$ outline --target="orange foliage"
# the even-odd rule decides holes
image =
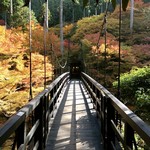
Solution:
[[[60,44],[58,36],[57,37],[54,33],[50,32],[52,33],[48,32],[47,33],[46,31],[44,36],[44,31],[42,26],[38,25],[37,25],[33,28],[32,33],[32,48],[33,52],[38,52],[43,53],[44,49],[44,37],[46,40],[46,46],[45,44],[47,53],[49,56],[49,54],[51,50],[51,44],[52,44],[57,55],[58,54],[60,53]]]
[[[4,41],[5,37],[5,26],[0,26],[0,42]]]
[[[5,35],[5,37],[3,33],[2,37],[3,36],[0,42],[0,48],[1,46],[0,53],[12,55],[15,53],[16,55],[16,53],[19,54],[26,51],[27,49],[28,48],[24,45],[24,41],[26,41],[26,38],[27,34],[22,32],[18,31],[18,29],[13,29],[9,30],[6,30]]]
[[[73,28],[74,25],[72,24],[68,24],[70,25],[66,25],[63,29],[64,35],[67,36],[68,36]]]
[[[0,79],[0,103],[1,101],[0,110],[0,115],[3,111],[3,113],[9,115],[13,114],[16,110],[22,106],[27,102],[28,102],[29,94],[30,77],[29,60],[29,31],[27,31],[23,32],[21,27],[16,29],[12,28],[13,29],[7,29],[7,30],[3,27],[0,26],[0,72],[1,70]],[[32,75],[33,97],[42,90],[44,89],[44,56],[42,55],[44,52],[44,33],[43,29],[44,28],[39,25],[35,25],[37,26],[32,25],[32,66]],[[51,63],[50,64],[49,56],[51,48],[51,44],[53,44],[55,52],[59,54],[59,38],[53,33],[47,33],[46,42],[47,42],[46,47],[47,52],[46,61],[46,79],[49,83],[52,79],[53,71],[53,67]],[[10,103],[12,103],[12,107],[11,108],[9,107]],[[4,103],[6,107],[2,107],[4,106]]]
[[[6,55],[9,57],[6,61],[3,57],[2,60],[1,64],[3,69],[4,66],[6,70],[10,68],[14,71],[9,71],[14,73],[15,70],[16,74],[24,73],[23,74],[24,78],[25,79],[26,77],[29,78],[29,57],[27,54],[29,53],[29,31],[23,32],[22,33],[22,28],[20,27],[16,29],[10,29],[5,32],[5,28],[0,26],[0,52],[1,55]],[[44,57],[38,53],[44,54],[43,53],[44,49],[44,34],[43,29],[44,28],[39,25],[35,25],[37,26],[32,26],[32,62],[33,76],[37,76],[37,73],[39,78],[43,78],[44,75],[43,66]],[[59,41],[58,37],[54,34],[53,33],[49,33],[47,34],[46,43],[47,41],[46,46],[47,54],[49,54],[51,46],[52,43],[54,43],[53,46],[55,47],[55,51],[57,50],[58,52]],[[48,57],[49,55],[46,58],[47,71],[51,81],[52,66],[49,62]],[[16,64],[13,69],[11,67],[12,63]],[[29,84],[29,80],[30,79],[26,80],[26,84]],[[24,59],[24,55],[27,55],[25,60]],[[35,83],[39,80],[35,79]],[[41,80],[38,81],[41,82]]]
[[[96,46],[98,41],[97,41],[99,34],[100,33],[97,33],[93,34],[89,34],[84,37],[89,40],[91,42],[95,44],[95,45],[92,46],[92,49],[93,53],[104,53],[105,49],[105,41],[104,37],[101,37],[99,43],[98,42],[99,46],[99,47]],[[107,46],[106,50],[108,54],[117,54],[119,49],[118,44],[118,42],[114,36],[108,33],[107,32],[106,44],[107,44],[106,48]],[[125,51],[123,50],[121,50],[122,55]]]

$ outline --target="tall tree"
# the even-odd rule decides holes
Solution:
[[[0,3],[0,13],[7,11],[8,11],[10,4],[10,0],[1,0]]]
[[[129,0],[122,0],[122,7],[124,11],[126,10]],[[83,7],[86,7],[88,4],[89,0],[82,0],[83,4]],[[106,2],[107,4],[108,0],[95,0],[95,1],[98,5],[99,1]],[[114,8],[116,7],[116,0],[111,0],[112,3]],[[79,2],[79,0],[72,0],[74,3]]]
[[[64,51],[63,40],[63,0],[60,0],[60,48],[62,55]]]
[[[131,3],[130,19],[130,31],[132,35],[133,29],[133,25],[134,11],[134,0],[131,0],[130,4]]]
[[[7,18],[9,17],[7,17],[9,13],[10,15],[10,0],[1,0],[0,3],[0,18],[4,19],[5,21],[6,26],[8,22],[9,22]]]

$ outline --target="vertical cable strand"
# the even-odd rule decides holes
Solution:
[[[104,87],[106,87],[106,69],[107,65],[106,67],[107,60],[107,56],[106,58],[107,52],[107,40],[106,42],[107,38],[107,34],[106,36],[107,32],[106,34],[107,30],[107,26],[106,17],[106,14],[104,18],[105,30],[104,28],[105,32],[104,30],[105,34],[105,50],[104,54],[105,52],[104,59]]]
[[[44,21],[44,90],[46,87],[46,77],[47,75],[46,68],[47,70],[46,65],[46,56],[47,44],[47,40],[48,26],[48,0],[47,0],[45,4],[45,8]]]
[[[32,30],[31,17],[32,13],[31,15],[31,0],[29,2],[29,45],[30,49],[29,47],[30,59],[30,88],[29,99],[30,101],[33,97],[32,92],[32,40],[31,42],[32,34]]]
[[[120,88],[120,72],[121,62],[120,64],[121,58],[121,52],[120,54],[121,48],[121,17],[122,13],[121,12],[122,4],[122,0],[120,0],[120,5],[119,18],[119,47],[118,60],[118,97],[119,101],[121,97]]]
[[[121,52],[120,54],[121,48],[121,21],[122,17],[121,19],[122,12],[121,14],[122,6],[122,0],[120,0],[119,15],[119,44],[118,59],[118,83],[117,92],[117,96],[119,100],[121,99],[120,86],[120,71],[121,63],[120,65],[121,57]],[[117,126],[119,122],[120,133],[121,131],[121,118],[119,118],[119,115],[116,111],[116,124]]]

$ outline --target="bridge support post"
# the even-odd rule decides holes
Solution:
[[[45,142],[44,146],[45,146],[47,138],[49,127],[49,106],[48,108],[49,102],[49,95],[50,94],[44,96],[44,121],[43,119],[44,127],[44,144]]]
[[[40,103],[35,110],[35,121],[39,120],[39,125],[36,131],[35,136],[36,137],[35,140],[35,144],[38,143],[39,147],[38,145],[38,150],[43,150],[44,148],[43,143],[44,145],[43,141],[44,143],[43,138],[43,123],[44,125],[43,120],[44,122],[43,115],[43,101],[44,97],[41,97],[40,99]]]
[[[130,147],[130,149],[133,149],[133,142],[134,136],[134,132],[130,125],[126,123],[125,122],[125,127],[124,136],[125,142],[128,147]]]
[[[115,111],[111,103],[111,99],[109,98],[106,99],[107,103],[107,124],[106,122],[107,130],[106,132],[107,136],[107,144],[106,149],[109,150],[113,150],[113,148],[115,144],[115,133],[112,127],[112,122],[116,121],[115,120]]]
[[[17,149],[19,149],[19,147],[24,143],[25,133],[26,135],[25,130],[25,120],[19,127],[16,131],[16,138],[15,136],[17,143]]]
[[[104,143],[104,147],[106,147],[107,143],[107,139],[106,128],[107,130],[106,125],[106,103],[107,105],[106,101],[106,97],[104,97],[101,93],[101,132],[103,137]]]

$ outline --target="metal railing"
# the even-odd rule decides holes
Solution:
[[[57,99],[58,99],[62,89],[69,79],[69,73],[64,73],[55,80],[49,86],[26,105],[21,109],[7,121],[3,125],[0,129],[0,147],[1,149],[3,144],[11,135],[12,137],[13,134],[14,138],[11,150],[12,149],[16,149],[16,148],[20,150],[31,149],[35,150],[36,149],[41,150],[45,148],[49,127],[48,128],[50,118],[53,117],[53,114],[56,108]]]
[[[85,73],[81,73],[81,78],[83,81],[93,101],[93,104],[96,110],[101,123],[101,131],[104,143],[104,149],[108,150],[112,150],[125,149],[125,150],[138,149],[138,145],[135,137],[139,136],[143,141],[147,147],[150,147],[150,127],[142,120],[135,114],[129,109],[119,100],[114,96],[106,89],[101,85]]]
[[[136,140],[134,135],[139,135],[148,146],[150,146],[150,127],[147,125],[136,115],[106,89],[85,73],[81,73],[81,77],[92,99],[93,104],[97,112],[98,117],[100,118],[101,126],[101,132],[103,139],[104,145],[104,149],[109,150],[115,149],[113,150],[123,149],[127,150],[134,149],[138,149]],[[49,128],[49,124],[48,126],[50,120],[53,116],[56,109],[56,104],[62,89],[69,79],[69,73],[64,73],[54,81],[47,88],[21,109],[14,115],[1,127],[0,132],[0,149],[4,142],[12,135],[14,136],[14,140],[11,149],[31,149],[35,150],[36,149],[40,150],[45,149],[46,142],[48,134]]]

